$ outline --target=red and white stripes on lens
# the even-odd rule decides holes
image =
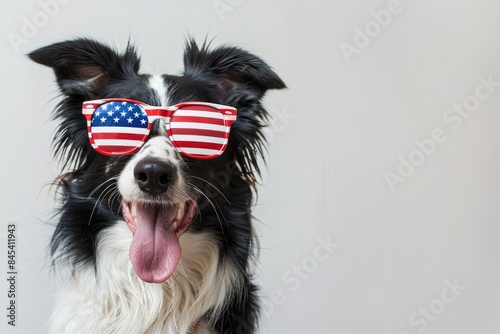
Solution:
[[[106,155],[117,156],[136,152],[143,144],[149,134],[152,122],[157,119],[161,119],[165,122],[167,132],[172,143],[183,155],[193,158],[202,159],[209,159],[219,156],[226,149],[229,136],[230,127],[237,117],[236,108],[204,102],[184,102],[171,107],[153,107],[138,101],[123,99],[107,99],[84,102],[82,112],[86,116],[90,143],[99,152]]]

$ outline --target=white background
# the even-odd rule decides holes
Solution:
[[[0,91],[2,104],[0,234],[0,316],[2,333],[46,333],[55,289],[46,250],[51,233],[50,214],[53,205],[47,184],[56,177],[56,164],[51,160],[50,145],[54,124],[47,119],[58,98],[52,71],[32,62],[24,54],[44,45],[79,36],[91,36],[123,50],[129,37],[135,42],[142,57],[144,73],[181,73],[184,37],[214,38],[214,46],[230,42],[263,57],[287,83],[289,90],[269,92],[265,103],[276,119],[275,126],[268,131],[271,146],[268,163],[255,212],[262,246],[259,275],[267,309],[260,333],[370,334],[459,333],[500,333],[500,291],[499,228],[500,200],[500,86],[455,129],[442,118],[450,107],[470,101],[481,76],[500,83],[500,5],[497,0],[469,1],[403,0],[387,25],[372,33],[368,47],[360,47],[348,62],[339,45],[343,42],[353,45],[357,27],[377,29],[372,12],[387,8],[389,1],[320,0],[304,2],[251,0],[220,0],[232,9],[219,13],[213,0],[173,1],[69,1],[16,48],[9,40],[14,34],[23,37],[23,25],[44,10],[38,1],[3,1],[0,13],[1,36]],[[17,328],[7,327],[6,230],[9,222],[17,223],[18,271]],[[392,192],[384,173],[398,173],[399,159],[420,158],[415,141],[426,140],[439,127],[447,138],[402,182],[396,183]],[[448,280],[466,288],[449,303],[444,303],[441,294]],[[330,255],[321,250],[318,238],[340,244]],[[428,321],[419,315],[432,305]],[[419,323],[409,322],[412,314]]]

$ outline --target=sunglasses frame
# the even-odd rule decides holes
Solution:
[[[208,102],[194,101],[188,101],[165,107],[156,106],[152,106],[140,101],[124,98],[109,98],[86,101],[82,103],[82,113],[85,117],[87,121],[87,128],[89,140],[93,148],[101,154],[109,156],[121,156],[135,153],[143,146],[150,133],[152,123],[157,119],[162,119],[166,126],[166,132],[173,146],[183,155],[190,158],[199,159],[212,159],[221,155],[227,147],[231,125],[236,121],[237,115],[237,109],[233,107]],[[112,102],[124,102],[136,104],[142,108],[147,115],[148,122],[147,131],[141,140],[141,144],[125,152],[109,152],[100,148],[95,142],[92,133],[92,119],[95,112],[101,105]],[[193,154],[185,152],[177,145],[172,133],[170,126],[170,121],[175,112],[189,106],[199,106],[212,108],[220,112],[223,118],[225,129],[224,141],[220,150],[216,153],[209,155]]]

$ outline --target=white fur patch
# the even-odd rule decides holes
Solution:
[[[168,106],[167,92],[167,88],[163,79],[162,75],[156,74],[151,76],[149,80],[149,85],[155,92],[157,96],[160,101],[161,102],[159,106]]]
[[[137,277],[129,259],[129,247],[132,240],[132,234],[124,221],[119,221],[116,225],[103,232],[98,245],[97,266],[97,273],[91,268],[81,269],[74,273],[73,278],[67,279],[58,297],[58,301],[51,320],[51,332],[56,334],[65,333],[77,334],[100,333],[151,333],[188,334],[191,326],[199,321],[204,314],[213,308],[218,312],[224,306],[224,302],[238,280],[238,275],[232,265],[219,263],[219,252],[217,243],[208,234],[187,232],[179,238],[183,253],[175,272],[165,283],[153,284],[144,282]],[[202,322],[199,333],[210,333]]]

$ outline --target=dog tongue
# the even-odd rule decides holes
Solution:
[[[172,222],[177,211],[176,206],[166,209],[161,209],[155,206],[137,205],[136,229],[130,249],[129,255],[135,271],[138,276],[144,281],[152,283],[160,283],[165,281],[172,275],[181,256],[181,248],[176,234],[172,227]]]

